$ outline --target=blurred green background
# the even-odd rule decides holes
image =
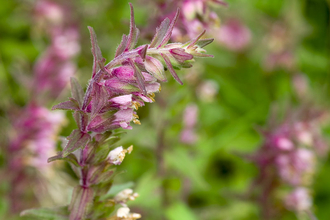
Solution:
[[[153,219],[186,220],[205,219],[210,220],[259,219],[258,208],[252,201],[240,199],[240,195],[245,194],[258,171],[253,164],[245,160],[239,155],[254,152],[263,140],[254,127],[266,125],[271,107],[277,104],[281,108],[298,105],[305,101],[310,101],[325,108],[329,106],[330,84],[330,0],[227,0],[229,7],[214,9],[222,21],[232,17],[240,20],[251,30],[252,38],[248,48],[240,52],[233,52],[216,43],[207,46],[208,53],[214,55],[215,59],[201,59],[196,62],[198,67],[177,72],[185,84],[181,86],[168,76],[169,82],[162,85],[162,92],[156,95],[156,103],[149,104],[138,110],[142,125],[133,125],[133,129],[124,135],[118,146],[127,147],[134,144],[134,152],[127,156],[118,170],[125,171],[117,177],[115,184],[126,183],[140,194],[139,198],[129,204],[133,211],[141,213],[144,219],[149,220]],[[28,95],[14,76],[17,71],[31,76],[33,64],[47,44],[47,39],[40,40],[36,35],[31,12],[34,1],[0,0],[0,100],[1,140],[5,140],[6,130],[9,126],[6,113],[14,106],[25,106]],[[92,26],[97,34],[99,44],[104,56],[108,61],[112,59],[123,33],[128,33],[129,13],[128,0],[78,0],[73,2],[80,22],[81,46],[82,50],[77,60],[79,71],[75,74],[82,85],[86,85],[91,73],[92,61],[87,26]],[[295,64],[293,69],[279,67],[271,70],[266,70],[264,66],[265,57],[269,54],[268,44],[270,40],[271,25],[277,22],[288,28],[287,34],[278,38],[283,41],[290,39],[290,48]],[[321,162],[313,185],[314,191],[315,215],[321,220],[330,219],[330,159],[326,157]],[[196,131],[198,135],[198,141],[192,145],[187,145],[180,142],[180,133],[183,128],[182,119],[184,110],[189,103],[196,103],[199,109]],[[141,29],[148,26],[153,6],[145,1],[133,1],[137,26]],[[192,71],[198,72],[198,81],[211,80],[219,88],[212,100],[206,101],[200,94],[199,83],[188,81]],[[298,99],[292,82],[295,74],[300,74],[307,78],[310,93],[304,100]],[[66,114],[70,122],[60,134],[66,137],[75,126],[70,112]],[[4,198],[0,202],[0,216],[5,213],[8,207]],[[5,178],[0,180],[1,191],[5,192],[7,187]],[[283,219],[297,219],[292,213],[288,212],[283,215]],[[68,89],[53,104],[66,100]],[[330,137],[330,127],[323,130],[326,136]],[[5,159],[1,156],[0,166],[5,167]],[[138,44],[149,42],[141,39]]]

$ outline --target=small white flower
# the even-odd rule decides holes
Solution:
[[[110,162],[111,163],[115,165],[120,165],[124,159],[127,152],[129,155],[132,152],[133,148],[133,146],[128,147],[130,148],[125,149],[124,150],[122,146],[120,146],[109,152],[108,157],[107,157]]]
[[[128,218],[129,216],[130,209],[127,207],[122,207],[118,209],[117,212],[117,217],[122,218]]]
[[[130,200],[132,201],[136,199],[138,196],[138,194],[137,193],[133,193],[133,190],[131,189],[125,189],[123,190],[116,195],[114,199],[117,203],[125,203]]]
[[[125,157],[126,150],[124,150],[122,146],[120,146],[109,152],[108,159],[111,161],[109,162],[116,165],[120,165]]]
[[[130,209],[127,207],[122,207],[117,210],[117,215],[118,219],[123,220],[135,220],[141,218],[141,215],[137,213],[130,213]]]

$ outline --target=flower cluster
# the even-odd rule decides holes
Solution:
[[[237,52],[244,50],[250,43],[252,38],[250,29],[241,21],[236,18],[226,18],[224,23],[220,26],[220,20],[217,14],[213,9],[218,6],[227,6],[227,2],[216,0],[183,0],[173,1],[167,0],[169,1],[163,1],[158,4],[159,12],[157,12],[157,20],[164,18],[166,16],[172,16],[173,12],[176,7],[182,8],[182,13],[179,19],[178,26],[174,28],[172,36],[173,40],[183,40],[194,36],[203,30],[207,30],[209,34],[215,36],[216,42],[230,50]]]
[[[264,68],[269,71],[273,71],[274,69],[281,68],[288,70],[294,70],[295,65],[294,52],[295,41],[297,41],[297,37],[293,37],[295,33],[290,28],[288,25],[282,22],[275,22],[274,24],[270,25],[270,29],[264,40],[265,42],[265,48],[267,48],[268,55],[265,58],[263,62]]]
[[[48,91],[49,95],[56,98],[62,91],[68,83],[76,71],[76,66],[73,60],[80,51],[79,36],[79,32],[77,24],[75,24],[72,14],[68,5],[61,4],[46,0],[37,0],[35,8],[35,20],[42,30],[45,30],[50,37],[51,43],[45,51],[40,57],[34,67],[35,76],[33,88],[35,93],[44,93]]]
[[[176,81],[183,84],[174,69],[191,67],[195,57],[213,57],[205,53],[203,47],[211,43],[214,39],[200,39],[205,31],[192,40],[185,43],[169,43],[174,26],[179,16],[179,9],[171,22],[167,17],[160,25],[150,44],[135,47],[140,32],[135,25],[133,8],[130,3],[131,10],[130,31],[128,35],[123,35],[122,40],[116,51],[114,59],[105,65],[105,60],[97,43],[96,35],[93,29],[89,27],[91,38],[93,61],[92,77],[85,92],[75,78],[71,78],[71,91],[72,97],[67,101],[55,105],[53,109],[71,110],[78,127],[67,137],[67,141],[62,151],[55,156],[48,159],[49,162],[60,159],[67,160],[80,180],[80,184],[74,188],[71,202],[68,208],[68,216],[70,220],[111,218],[112,219],[131,220],[140,218],[140,214],[130,213],[130,209],[126,205],[127,201],[135,199],[137,195],[132,190],[128,189],[121,192],[112,200],[104,197],[111,187],[115,173],[115,165],[120,165],[126,154],[132,151],[132,146],[126,149],[119,147],[112,149],[119,138],[116,128],[131,129],[130,121],[140,125],[137,113],[138,108],[154,101],[154,93],[161,91],[159,81],[164,82],[168,81],[164,72],[168,70]],[[123,205],[118,210],[116,215],[111,215],[116,204]],[[22,214],[28,215],[29,211]]]
[[[190,39],[192,38],[202,31],[206,29],[209,33],[213,33],[220,28],[220,20],[215,12],[211,8],[215,6],[225,6],[227,5],[224,1],[220,0],[180,0],[174,1],[168,0],[156,2],[157,7],[158,5],[158,10],[156,14],[152,19],[158,22],[167,17],[172,17],[176,8],[182,8],[182,13],[179,18],[177,26],[173,29],[172,38],[176,41],[180,41]],[[150,32],[149,28],[146,32]]]
[[[51,112],[44,107],[39,106],[35,104],[30,104],[23,110],[21,115],[15,121],[13,125],[12,141],[10,144],[9,149],[12,155],[16,156],[16,159],[11,160],[11,167],[16,168],[23,167],[27,165],[40,168],[41,169],[47,165],[47,158],[55,152],[56,138],[59,129],[64,122],[64,114],[57,112]]]
[[[33,190],[36,190],[45,179],[36,176],[36,172],[31,173],[30,169],[34,171],[39,171],[44,176],[48,175],[50,166],[47,163],[47,158],[55,153],[55,149],[57,136],[60,128],[64,122],[65,115],[59,112],[51,112],[46,108],[33,103],[31,103],[23,109],[20,109],[20,115],[12,119],[12,129],[9,135],[10,141],[7,149],[9,157],[8,164],[8,176],[11,182],[10,196],[11,208],[11,212],[16,212],[32,205],[37,201],[33,196],[29,194],[31,187],[26,187],[33,185]]]
[[[287,209],[297,212],[310,212],[312,207],[312,200],[309,191],[316,168],[317,157],[325,154],[328,150],[326,142],[322,137],[320,129],[322,120],[324,120],[324,113],[316,110],[298,110],[296,114],[289,114],[286,121],[278,125],[272,124],[270,130],[263,131],[265,139],[264,144],[252,158],[259,168],[260,174],[256,184],[261,187],[265,197],[266,193],[270,198],[279,187],[285,187],[290,189],[286,196],[281,198],[282,202]]]
[[[217,31],[217,36],[216,40],[221,44],[225,46],[228,49],[232,51],[237,51],[235,52],[241,51],[248,47],[250,43],[252,38],[250,29],[243,24],[240,20],[231,18],[222,24],[218,32]]]

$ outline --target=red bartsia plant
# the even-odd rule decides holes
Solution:
[[[119,193],[113,199],[107,193],[111,187],[115,173],[115,165],[120,165],[127,153],[131,153],[133,146],[126,149],[120,147],[110,150],[119,138],[117,128],[132,129],[129,122],[140,124],[136,110],[147,102],[154,102],[154,93],[160,91],[160,85],[157,81],[166,82],[165,70],[169,71],[176,81],[182,84],[174,69],[191,68],[195,57],[213,57],[205,53],[203,47],[211,43],[214,39],[200,39],[205,31],[194,39],[184,44],[180,43],[168,43],[179,14],[179,10],[171,22],[167,17],[157,29],[155,35],[150,44],[135,47],[139,36],[139,31],[135,26],[133,8],[130,3],[131,10],[130,29],[129,35],[123,35],[122,40],[116,51],[114,59],[105,65],[105,60],[102,56],[93,28],[88,27],[91,35],[92,53],[94,57],[92,76],[85,93],[76,79],[71,78],[71,92],[72,96],[69,100],[54,106],[53,110],[58,109],[71,110],[78,127],[67,138],[67,142],[63,150],[53,157],[49,158],[49,162],[60,159],[68,161],[80,180],[79,185],[75,187],[70,205],[61,209],[51,210],[30,210],[23,212],[23,215],[39,216],[42,211],[54,216],[72,220],[91,219],[124,219],[129,220],[141,218],[139,214],[131,213],[126,205],[127,201],[135,199],[136,195],[132,190],[127,189]],[[117,203],[122,207],[118,209],[116,214],[112,214]]]
[[[252,186],[253,189],[259,191],[259,200],[263,219],[278,219],[280,207],[296,212],[299,215],[307,215],[313,220],[312,208],[311,185],[313,182],[313,177],[316,171],[317,158],[325,155],[328,150],[327,143],[321,134],[321,124],[327,115],[322,111],[311,108],[303,108],[301,109],[296,109],[295,113],[291,113],[287,115],[286,120],[279,124],[274,121],[270,122],[269,129],[262,131],[264,138],[264,143],[253,156],[249,157],[255,162],[259,170],[259,175]]]

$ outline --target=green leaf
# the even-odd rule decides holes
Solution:
[[[205,181],[201,174],[199,169],[193,158],[189,157],[189,156],[184,150],[176,149],[175,151],[167,152],[165,154],[165,159],[168,164],[174,168],[179,171],[184,175],[188,177],[200,188],[204,190],[208,189],[209,188],[209,184]]]
[[[69,218],[69,214],[67,205],[62,207],[54,208],[49,208],[31,209],[25,210],[22,212],[21,212],[20,216],[28,217],[28,219],[39,220],[68,220]]]
[[[180,219],[181,220],[197,220],[197,218],[195,214],[191,211],[187,205],[181,202],[178,202],[172,205],[168,208],[167,209],[165,213],[168,220],[176,220]]]

